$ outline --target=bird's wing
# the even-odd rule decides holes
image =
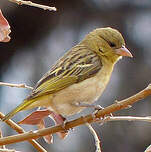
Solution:
[[[31,104],[36,101],[40,97],[41,97],[45,95],[52,94],[69,86],[75,83],[77,83],[93,76],[100,70],[102,66],[101,62],[99,58],[95,53],[83,46],[82,46],[77,45],[79,46],[77,46],[73,48],[67,53],[53,66],[51,70],[44,75],[37,84],[35,88],[29,97],[28,97],[17,107],[9,113],[3,118],[3,121],[7,120],[12,117],[18,112],[24,109]]]
[[[39,97],[44,95],[56,93],[56,92],[65,88],[75,83],[77,83],[93,76],[101,69],[102,65],[102,64],[98,56],[94,52],[83,46],[79,46],[79,45],[73,48],[67,53],[53,66],[51,70],[44,75],[38,82],[35,88],[31,94],[27,99],[31,99]]]

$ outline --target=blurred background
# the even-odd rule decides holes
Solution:
[[[68,50],[82,40],[85,35],[94,29],[100,27],[107,27],[109,26],[118,29],[123,35],[126,41],[127,46],[135,58],[125,58],[119,61],[115,68],[108,86],[100,99],[97,103],[105,107],[113,103],[116,99],[121,100],[130,96],[143,89],[150,83],[151,77],[151,0],[145,0],[81,0],[77,1],[65,0],[33,0],[33,2],[57,7],[58,11],[54,12],[45,11],[37,8],[25,6],[18,6],[5,0],[1,0],[0,4],[3,14],[7,19],[11,27],[11,41],[8,43],[0,43],[0,81],[14,83],[26,83],[27,85],[34,86],[44,73],[48,71],[54,62]],[[103,152],[142,152],[151,142],[151,123],[119,121],[121,122],[109,122],[103,125],[93,124],[93,125],[101,140]],[[96,151],[93,137],[86,126],[81,126],[75,128],[65,140],[60,140],[56,135],[54,138],[54,144],[47,145],[43,139],[39,139],[40,143],[46,148],[48,152],[85,152],[83,151],[92,152]],[[0,86],[0,111],[5,114],[17,106],[28,94],[30,90],[15,88],[4,87]],[[133,105],[132,108],[121,110],[113,115],[134,116],[147,116],[151,115],[151,98],[148,98]],[[27,142],[8,145],[7,148],[13,148],[25,152],[35,152],[36,150]],[[2,129],[4,136],[12,135],[16,132],[3,123],[0,122],[0,126]],[[24,118],[30,111],[18,113],[12,120],[18,121]],[[69,119],[74,119],[82,115],[92,112],[92,109],[88,109],[83,112]],[[25,130],[37,129],[36,127],[24,126]]]

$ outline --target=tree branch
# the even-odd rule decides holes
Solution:
[[[9,119],[9,120],[6,121],[7,124],[17,132],[21,134],[21,133],[25,133],[24,129],[22,128],[14,122],[13,121]],[[40,152],[47,152],[40,144],[33,139],[29,139],[29,142]],[[4,116],[5,115],[0,112],[0,118],[2,119]],[[5,145],[4,143],[3,145]]]
[[[0,138],[3,138],[2,132],[0,127]],[[0,146],[0,149],[5,149],[5,145],[1,145],[3,146]]]
[[[87,125],[89,129],[95,140],[96,151],[94,152],[101,152],[101,150],[100,141],[98,136],[96,132],[93,128],[89,123],[85,124]]]
[[[18,0],[8,0],[11,2],[15,3],[19,5],[26,5],[35,7],[40,8],[46,10],[52,11],[56,11],[57,9],[54,7],[52,7],[44,5],[37,4],[30,1]]]
[[[81,117],[75,120],[68,122],[63,126],[59,125],[59,126],[50,127],[43,129],[42,129],[35,131],[31,131],[17,135],[5,137],[1,139],[0,140],[0,145],[3,145],[10,144],[27,140],[32,139],[36,139],[38,138],[46,135],[71,129],[72,128],[83,124],[88,123],[96,122],[97,117],[99,119],[111,113],[128,107],[134,103],[142,99],[143,99],[148,96],[151,95],[151,85],[148,86],[148,87],[136,94],[128,98],[118,102],[117,100],[114,104],[113,104],[107,107],[102,110],[97,111],[95,114],[90,114],[84,117]]]
[[[16,150],[12,149],[0,149],[0,152],[18,152]]]
[[[112,116],[114,117],[110,116],[108,116],[103,119],[98,121],[98,122],[103,123],[110,121],[138,121],[151,122],[151,116],[141,117],[126,116]]]
[[[5,86],[14,87],[21,88],[25,88],[33,90],[33,87],[27,86],[27,85],[23,83],[24,84],[16,84],[8,83],[0,82],[0,86]]]

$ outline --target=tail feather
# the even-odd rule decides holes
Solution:
[[[11,118],[17,113],[23,110],[29,105],[34,102],[34,99],[30,100],[25,99],[22,103],[13,110],[6,115],[2,120],[3,121],[5,121]]]

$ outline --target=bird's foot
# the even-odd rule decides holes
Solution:
[[[78,102],[74,104],[75,106],[80,107],[90,108],[94,108],[95,110],[92,114],[93,120],[96,121],[100,120],[98,117],[97,119],[95,114],[100,110],[104,109],[102,106],[98,105],[89,104],[81,102]]]
[[[62,128],[64,128],[64,131],[58,132],[57,133],[58,136],[62,139],[64,139],[68,134],[68,130],[66,130],[65,125],[67,121],[66,118],[65,118],[61,115],[54,112],[53,111],[50,115],[50,116],[54,121],[56,125],[62,125]]]
[[[92,114],[93,117],[97,122],[98,118],[97,119],[95,115],[99,110],[103,110],[105,108],[99,105],[87,104],[88,103],[78,102],[73,104],[78,107],[94,108],[95,110]],[[108,114],[112,117],[113,116],[112,113]]]
[[[54,112],[51,112],[50,117],[54,120],[56,125],[60,125],[65,123],[66,119],[67,118],[65,118],[61,115]]]
[[[74,103],[75,106],[80,107],[93,108],[96,110],[100,110],[104,109],[102,106],[98,105],[89,104],[81,102],[76,102],[78,103]]]
[[[103,110],[105,108],[99,105],[97,105],[95,106],[95,110],[92,114],[92,118],[93,116],[94,121],[100,121],[100,120],[104,122],[105,119],[106,121],[106,117],[109,117],[105,115],[104,116],[100,118],[96,118],[96,114],[99,110]],[[113,114],[111,113],[108,115],[111,117],[113,117]]]

